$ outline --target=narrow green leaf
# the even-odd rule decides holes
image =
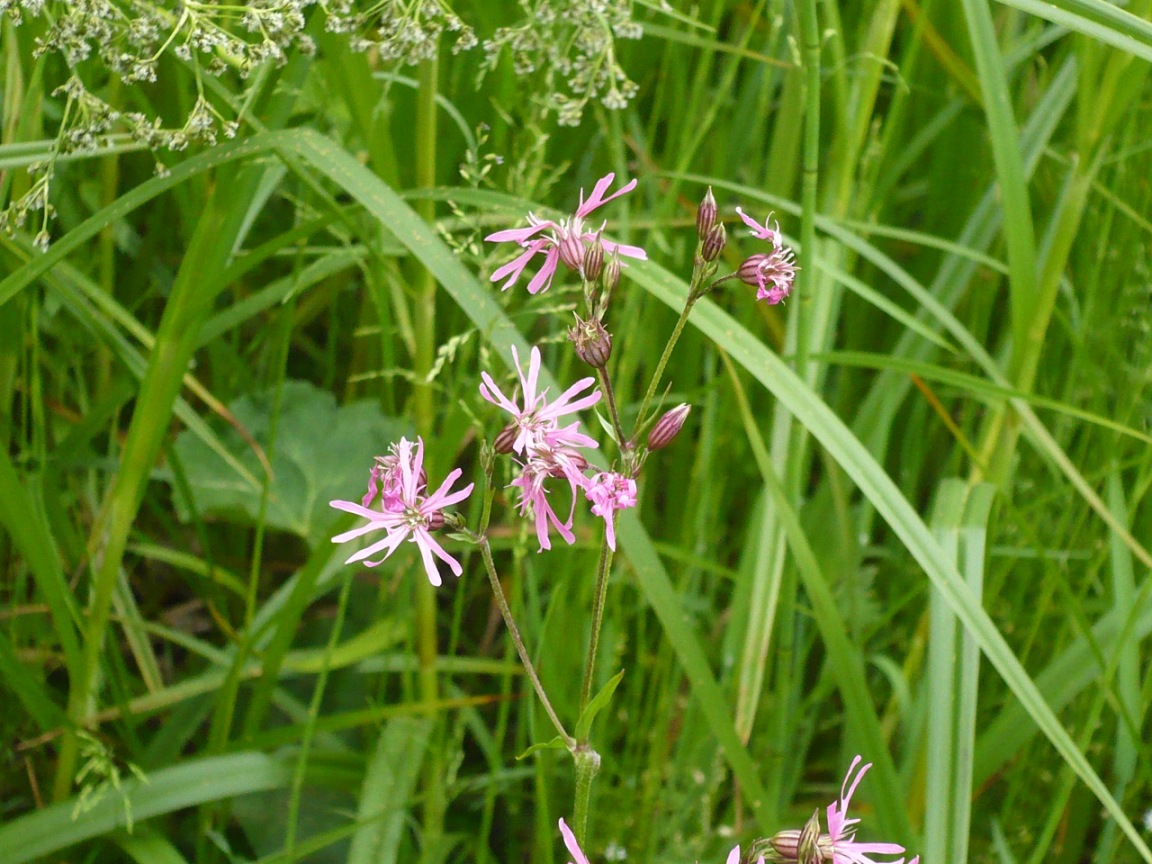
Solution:
[[[367,765],[356,816],[360,825],[352,839],[347,864],[395,864],[403,834],[405,821],[433,724],[428,718],[399,717],[388,722],[379,736],[375,750]]]
[[[149,773],[147,785],[133,778],[123,785],[124,794],[129,799],[133,821],[139,824],[151,818],[210,801],[287,786],[291,772],[282,764],[262,753],[242,752],[191,762]],[[23,864],[34,859],[59,853],[76,843],[106,834],[127,824],[125,804],[121,794],[111,791],[79,818],[73,818],[74,800],[65,801],[12,820],[0,827],[0,849],[4,850],[4,864]]]
[[[625,674],[625,670],[621,670],[607,682],[601,690],[592,698],[576,723],[576,739],[580,741],[588,740],[592,724],[597,714],[608,705],[612,696]]]
[[[1152,63],[1152,23],[1131,13],[1114,3],[1103,0],[997,0],[1002,4],[1024,11],[1128,52]]]
[[[750,333],[712,303],[706,300],[699,303],[690,323],[719,344],[797,418],[839,464],[887,522],[974,638],[1033,720],[1073,770],[1118,823],[1144,859],[1152,863],[1152,851],[1062,725],[1006,641],[947,558],[921,518],[878,463],[834,412],[781,360]],[[682,308],[687,287],[671,274],[650,263],[639,262],[629,270],[632,278],[674,309]]]
[[[557,750],[568,750],[567,745],[564,739],[559,736],[555,737],[545,742],[537,743],[531,745],[515,758],[518,762],[539,751],[550,749]]]

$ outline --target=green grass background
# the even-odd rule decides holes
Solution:
[[[640,179],[639,189],[604,210],[612,236],[646,246],[651,260],[628,268],[607,320],[616,337],[611,369],[624,414],[635,410],[684,298],[695,242],[695,204],[711,184],[730,228],[727,265],[756,250],[732,210],[775,211],[803,266],[792,300],[769,309],[733,287],[698,306],[669,368],[670,400],[695,406],[686,430],[642,475],[640,508],[622,517],[596,683],[626,673],[591,737],[602,758],[585,849],[594,861],[720,861],[729,848],[799,824],[833,799],[855,753],[876,764],[856,799],[862,839],[899,841],[931,863],[1152,861],[1143,815],[1152,810],[1147,634],[1152,631],[1149,280],[1152,26],[1147,1],[704,2],[671,14],[637,3],[644,39],[616,44],[639,93],[624,111],[590,106],[581,127],[560,127],[528,98],[542,85],[503,64],[477,85],[478,55],[442,53],[437,63],[396,70],[319,32],[320,51],[254,77],[237,141],[164,157],[170,172],[153,177],[154,158],[117,138],[102,154],[60,162],[52,188],[58,215],[49,252],[33,251],[31,231],[0,237],[0,699],[0,862],[564,861],[555,822],[572,808],[572,760],[560,750],[523,751],[553,736],[504,634],[478,556],[461,547],[465,576],[432,592],[411,549],[368,572],[326,540],[345,524],[326,500],[358,497],[373,456],[402,434],[424,434],[434,478],[459,465],[478,479],[478,442],[501,424],[477,391],[480,369],[506,376],[510,345],[542,344],[551,376],[563,386],[584,374],[563,339],[579,289],[568,280],[542,296],[497,291],[486,278],[508,255],[480,239],[535,212],[565,211],[607,171]],[[491,540],[519,623],[558,711],[574,725],[599,540],[593,518],[580,520],[577,545],[544,554],[499,499]],[[2,203],[26,188],[26,165],[46,156],[59,121],[60,60],[33,58],[34,25],[3,24]],[[115,103],[175,119],[195,88],[189,69],[169,57],[156,86],[122,87],[91,70],[90,86]],[[514,3],[460,4],[481,37],[518,14]],[[224,110],[242,97],[240,82],[224,79],[212,96]]]

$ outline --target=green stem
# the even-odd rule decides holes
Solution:
[[[308,717],[293,777],[286,830],[284,857],[286,864],[292,864],[296,859],[296,835],[305,774],[312,744],[315,734],[332,658],[341,633],[346,615],[353,578],[354,570],[346,567],[339,598],[337,611],[309,707]]]
[[[604,394],[608,406],[610,418],[616,435],[619,448],[623,451],[630,448],[631,442],[625,438],[619,414],[614,390],[606,370],[602,368],[596,370],[601,390]]]
[[[636,429],[641,429],[645,423],[649,407],[654,397],[673,350],[679,339],[694,305],[699,298],[694,285],[690,287],[688,299],[661,356],[644,398],[637,416]]]
[[[434,390],[428,378],[434,363],[436,340],[435,324],[437,283],[430,271],[421,267],[416,278],[416,297],[412,314],[415,343],[413,364],[416,380],[413,406],[417,428],[422,435],[429,436],[434,432],[435,419]],[[434,57],[420,64],[416,112],[415,162],[417,187],[426,189],[435,186],[436,171],[438,60]],[[419,666],[418,678],[421,697],[431,713],[439,701],[439,685],[436,666],[438,652],[435,589],[427,580],[419,579],[416,591],[416,637]],[[424,791],[422,860],[431,861],[438,853],[447,803],[442,753],[436,742],[440,736],[434,731],[424,768]],[[435,201],[428,199],[416,202],[416,211],[430,224],[435,219]]]
[[[576,769],[576,785],[573,818],[571,827],[579,843],[583,846],[585,842],[592,782],[600,767],[600,758],[598,753],[587,745],[579,745],[574,753]]]
[[[602,541],[597,572],[596,593],[593,610],[593,619],[579,707],[579,716],[583,715],[591,697],[600,634],[602,627],[606,596],[613,554],[605,536]],[[585,740],[578,743],[582,745],[588,744]]]
[[[574,751],[577,745],[575,739],[566,732],[547,696],[515,623],[512,613],[495,568],[490,546],[486,537],[479,537],[476,541],[481,553],[496,602],[513,641],[526,673],[555,729],[570,751]]]

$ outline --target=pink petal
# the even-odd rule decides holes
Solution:
[[[509,275],[507,282],[501,286],[501,290],[506,290],[516,282],[532,258],[547,245],[547,240],[538,240],[533,243],[519,256],[496,270],[490,278],[491,282],[496,282]]]
[[[574,834],[566,824],[562,817],[559,821],[559,826],[567,848],[575,860],[574,864],[589,864],[588,859],[580,848]]]
[[[485,237],[485,241],[494,242],[503,242],[514,241],[522,244],[544,230],[557,227],[556,223],[551,221],[544,221],[534,225],[518,228],[501,230]]]
[[[514,361],[522,384],[524,399],[524,412],[527,413],[533,409],[537,400],[537,390],[539,374],[541,367],[541,353],[538,347],[533,346],[530,352],[528,373],[525,377],[516,348],[513,344],[511,348]]]
[[[518,405],[506,397],[487,372],[481,372],[482,382],[479,389],[483,398],[515,416],[519,416],[521,412]]]
[[[620,244],[602,239],[603,244],[606,252],[609,253],[616,251],[622,256],[642,260],[647,260],[647,256],[646,252],[643,248],[624,244]]]
[[[430,551],[447,564],[455,576],[459,577],[462,573],[462,566],[459,561],[447,553],[443,548],[426,529],[418,528],[415,533],[415,541],[421,548],[422,552]],[[433,584],[438,586],[440,582],[438,572]],[[428,560],[426,556],[426,565]]]
[[[726,860],[726,864],[738,864],[739,860],[739,847],[737,844],[730,852]]]
[[[547,250],[547,256],[544,264],[527,286],[529,293],[534,294],[547,290],[551,285],[553,276],[557,269],[559,258],[559,247],[553,246]]]
[[[383,550],[387,550],[384,558],[376,562],[367,562],[369,566],[376,566],[391,555],[410,532],[410,528],[401,528],[390,532],[386,538],[355,553],[346,560],[346,564],[354,563],[368,558]]]
[[[432,495],[427,497],[420,507],[421,513],[429,513],[446,508],[467,498],[474,488],[474,484],[470,484],[465,488],[449,494],[449,490],[454,482],[462,475],[461,469],[455,469]]]
[[[604,193],[614,180],[614,173],[609,173],[599,180],[594,188],[591,196],[585,201],[581,198],[581,203],[576,212],[576,216],[585,217],[596,209],[614,199],[629,192],[637,186],[637,180],[633,179],[623,187],[607,197],[603,197]]]

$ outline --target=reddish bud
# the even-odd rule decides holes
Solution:
[[[710,263],[718,259],[723,251],[726,244],[726,230],[723,223],[717,223],[711,227],[706,237],[702,239],[701,250],[701,256],[704,261]]]
[[[585,245],[579,232],[567,229],[562,229],[557,232],[562,235],[558,246],[559,258],[566,266],[575,271],[579,271],[584,263],[585,251]]]
[[[648,438],[648,449],[653,451],[661,449],[669,445],[675,438],[682,428],[691,409],[690,404],[683,403],[664,414],[651,429]]]
[[[585,249],[583,259],[582,268],[583,278],[592,283],[600,276],[604,266],[605,255],[603,246],[597,234],[596,239]]]
[[[703,242],[708,236],[716,220],[718,213],[718,207],[710,186],[705,196],[698,208],[696,223],[699,241]]]
[[[497,436],[492,447],[496,453],[506,455],[512,452],[520,430],[518,424],[512,423],[505,427]]]
[[[427,524],[428,530],[435,531],[441,529],[445,523],[445,517],[441,511],[435,511],[427,517],[428,521]]]

